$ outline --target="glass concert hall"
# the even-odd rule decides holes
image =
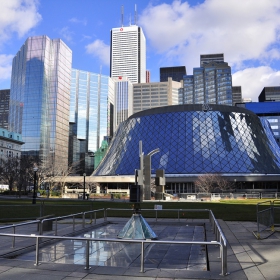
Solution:
[[[180,105],[160,107],[139,112],[133,115],[119,126],[111,143],[107,153],[92,176],[110,176],[127,175],[134,176],[135,169],[139,169],[139,141],[143,142],[143,153],[148,154],[151,150],[159,149],[160,151],[151,157],[151,173],[154,177],[157,169],[164,169],[166,178],[166,191],[176,193],[195,193],[194,182],[200,175],[214,173],[221,175],[229,181],[235,182],[235,189],[261,189],[280,190],[280,151],[267,121],[261,119],[254,113],[244,108],[229,106],[209,104],[193,104],[191,105]]]

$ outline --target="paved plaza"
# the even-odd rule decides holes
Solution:
[[[240,280],[245,279],[255,280],[262,279],[280,279],[279,274],[280,253],[279,255],[280,234],[277,232],[265,240],[257,240],[252,233],[256,228],[256,222],[226,222],[219,220],[220,225],[225,234],[229,244],[228,251],[228,276],[221,276],[221,262],[219,258],[219,248],[215,246],[207,246],[207,252],[200,246],[186,248],[186,245],[174,246],[162,246],[156,245],[145,248],[145,273],[140,272],[139,248],[133,247],[124,247],[119,243],[112,246],[97,244],[92,249],[96,256],[90,260],[90,269],[86,271],[83,258],[84,252],[81,245],[76,242],[70,241],[64,244],[60,242],[41,249],[39,258],[42,262],[39,266],[35,266],[35,255],[33,251],[11,258],[0,258],[0,279],[10,280],[19,279],[46,279],[59,280],[66,279],[70,280],[87,279],[152,279],[236,279]],[[206,233],[207,240],[215,240],[207,220],[183,220],[179,222],[159,218],[156,223],[153,218],[147,220],[160,239],[177,240],[187,237],[193,240],[201,240]],[[124,224],[124,219],[110,218],[111,223],[107,228],[102,225],[98,228],[91,231],[83,236],[91,237],[102,236],[107,238],[112,237],[119,231]],[[11,238],[5,237],[0,237],[1,242],[0,255],[14,250],[11,246]],[[21,239],[16,242],[16,249],[27,245],[28,241]],[[207,255],[209,260],[209,270],[207,270]],[[200,226],[205,222],[205,227]]]

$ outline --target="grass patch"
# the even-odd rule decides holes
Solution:
[[[16,199],[10,200],[4,199],[0,201],[0,221],[14,221],[30,219],[35,219],[41,216],[53,214],[56,216],[63,216],[76,213],[105,208],[115,208],[131,210],[132,211],[108,211],[108,216],[123,217],[130,217],[132,213],[133,203],[120,201],[109,201],[88,200],[90,201],[76,200],[46,199],[45,200],[37,199],[37,204],[32,204],[32,200],[28,199]],[[154,204],[159,204],[163,206],[163,211],[158,210],[158,218],[177,218],[179,213],[171,211],[164,211],[171,209],[211,209],[213,212],[216,218],[228,221],[256,221],[256,207],[257,203],[266,201],[268,200],[252,199],[245,199],[243,200],[222,200],[218,202],[153,202],[155,201],[141,203],[140,206],[143,209],[154,209]],[[189,219],[196,218],[209,218],[207,213],[196,212],[180,211],[180,218],[185,218]],[[155,217],[155,211],[150,212],[142,211],[142,215],[145,217]],[[270,204],[268,202],[260,207],[263,208],[267,208]],[[99,213],[97,217],[103,217],[103,213]]]

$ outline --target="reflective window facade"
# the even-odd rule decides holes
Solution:
[[[185,174],[200,174],[211,173],[236,174],[280,174],[280,150],[274,138],[268,123],[264,120],[260,120],[258,116],[246,109],[229,106],[211,105],[207,109],[202,105],[179,105],[156,108],[137,113],[121,124],[117,131],[106,155],[93,175],[134,175],[135,169],[139,169],[139,140],[143,142],[143,151],[145,155],[153,150],[159,148],[160,152],[152,155],[151,168],[153,175],[157,169],[164,169],[166,176],[173,177],[181,176]]]
[[[262,91],[259,96],[259,102],[272,101],[280,101],[280,86],[277,86],[273,87],[264,87]]]
[[[22,134],[22,138],[25,143],[22,147],[22,154],[29,155],[38,156],[42,164],[51,158],[56,165],[62,167],[67,167],[68,163],[69,112],[70,91],[72,52],[66,44],[59,39],[52,40],[46,36],[37,36],[28,38],[13,60],[11,84],[10,103],[9,129]]]
[[[118,78],[112,78],[115,83],[115,100],[114,127],[114,131],[115,131],[121,122],[125,121],[128,117],[132,115],[132,101],[133,89],[131,81],[126,77],[122,77]]]
[[[266,119],[269,123],[277,143],[280,147],[280,102],[248,102],[250,103],[246,103],[238,104],[238,106],[243,106],[243,107],[252,111],[256,114],[262,119]]]
[[[84,160],[87,155],[93,156],[93,152],[97,151],[100,147],[103,139],[108,136],[113,136],[112,129],[113,124],[112,119],[114,100],[114,82],[110,77],[98,74],[75,69],[72,69],[71,91],[70,108],[70,116],[69,121],[71,125],[71,129],[69,150],[69,164],[80,160]],[[93,170],[93,160],[88,161],[92,166],[83,166],[80,168],[82,173],[86,170]]]
[[[6,90],[0,90],[0,124],[0,128],[8,129],[8,123],[9,109],[10,91],[9,89],[4,89]]]
[[[233,100],[232,95],[232,82],[231,69],[226,62],[220,61],[219,60],[215,61],[210,59],[210,61],[207,60],[203,61],[202,66],[198,68],[193,68],[193,75],[188,75],[184,76],[184,96],[182,99],[184,103],[182,104],[202,104],[206,103],[209,104],[232,105]]]
[[[175,81],[180,82],[186,74],[186,67],[184,66],[176,66],[172,67],[161,67],[160,70],[160,82],[164,82],[168,81],[168,78],[171,77],[173,81]]]

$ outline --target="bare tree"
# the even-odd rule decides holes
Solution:
[[[195,182],[195,186],[198,191],[200,192],[207,193],[230,190],[232,188],[232,184],[221,176],[220,174],[206,174],[199,176]]]
[[[5,158],[1,158],[0,171],[0,175],[1,181],[9,185],[9,191],[11,192],[15,183],[18,181],[20,172],[20,163],[18,158],[12,157],[3,157]]]
[[[62,193],[65,191],[66,181],[67,183],[67,178],[70,174],[74,173],[73,172],[79,164],[79,162],[76,162],[70,165],[66,168],[61,167],[61,168],[56,169],[53,174],[54,177],[51,178],[52,181],[58,185]]]
[[[97,191],[98,186],[100,190],[100,183],[96,182],[88,182],[87,184],[89,189],[91,193],[96,193]]]
[[[234,187],[234,182],[231,182],[222,177],[221,175],[217,174],[216,181],[217,189],[221,191],[228,191],[233,189]]]

